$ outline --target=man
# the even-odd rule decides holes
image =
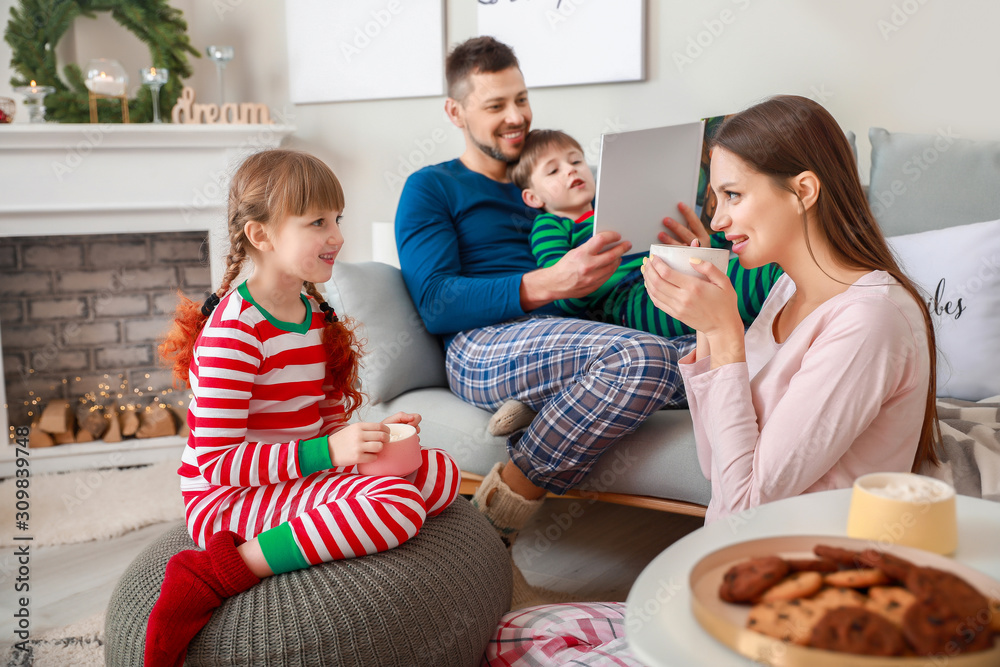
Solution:
[[[492,469],[473,499],[508,545],[541,504],[546,490],[560,494],[577,485],[607,448],[640,425],[652,412],[666,405],[683,405],[684,395],[676,361],[694,345],[694,337],[667,339],[612,325],[560,317],[553,300],[585,296],[606,282],[632,247],[615,232],[602,232],[548,268],[538,269],[530,250],[529,235],[536,211],[524,205],[519,189],[507,179],[507,165],[518,161],[532,118],[526,87],[513,50],[491,37],[475,37],[456,47],[445,61],[449,95],[444,107],[449,118],[464,133],[466,149],[460,158],[424,168],[409,177],[400,198],[394,225],[403,277],[429,331],[445,337],[447,370],[452,391],[474,405],[493,411],[512,398],[538,412],[524,430],[514,431],[507,440],[511,460]],[[669,218],[663,223],[684,243],[696,235]],[[661,232],[661,242],[677,242]],[[696,222],[692,212],[684,210],[685,217]]]

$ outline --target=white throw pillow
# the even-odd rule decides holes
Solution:
[[[927,295],[934,322],[938,349],[937,396],[977,401],[1000,393],[1000,220],[996,220],[888,238],[889,244],[896,254],[904,271]]]

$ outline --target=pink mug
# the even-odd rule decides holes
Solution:
[[[419,438],[415,427],[407,424],[394,423],[387,425],[390,430],[390,441],[385,443],[382,450],[375,461],[358,464],[358,471],[363,475],[406,476],[419,468],[422,462]]]

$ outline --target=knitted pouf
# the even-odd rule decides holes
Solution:
[[[443,666],[478,665],[498,621],[509,608],[512,587],[510,557],[490,523],[461,496],[440,515],[428,519],[416,537],[388,552],[325,564],[269,578],[245,592],[226,600],[188,647],[187,666],[270,665]],[[147,618],[159,594],[168,559],[181,550],[197,548],[181,523],[146,548],[129,566],[112,595],[106,615],[105,663],[109,666],[133,667],[142,664]]]

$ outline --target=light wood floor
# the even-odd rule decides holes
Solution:
[[[630,587],[647,563],[671,543],[702,525],[702,518],[668,514],[652,510],[576,499],[550,499],[522,533],[514,548],[515,559],[531,584],[593,600],[625,600]],[[127,566],[143,548],[173,524],[157,524],[127,534],[117,539],[72,545],[32,549],[30,565],[31,635],[37,637],[48,630],[80,621],[105,609],[116,582]],[[17,566],[12,549],[2,549],[0,553],[0,617],[6,620],[0,625],[0,649],[8,646],[15,640],[12,620],[17,597],[14,588]]]

